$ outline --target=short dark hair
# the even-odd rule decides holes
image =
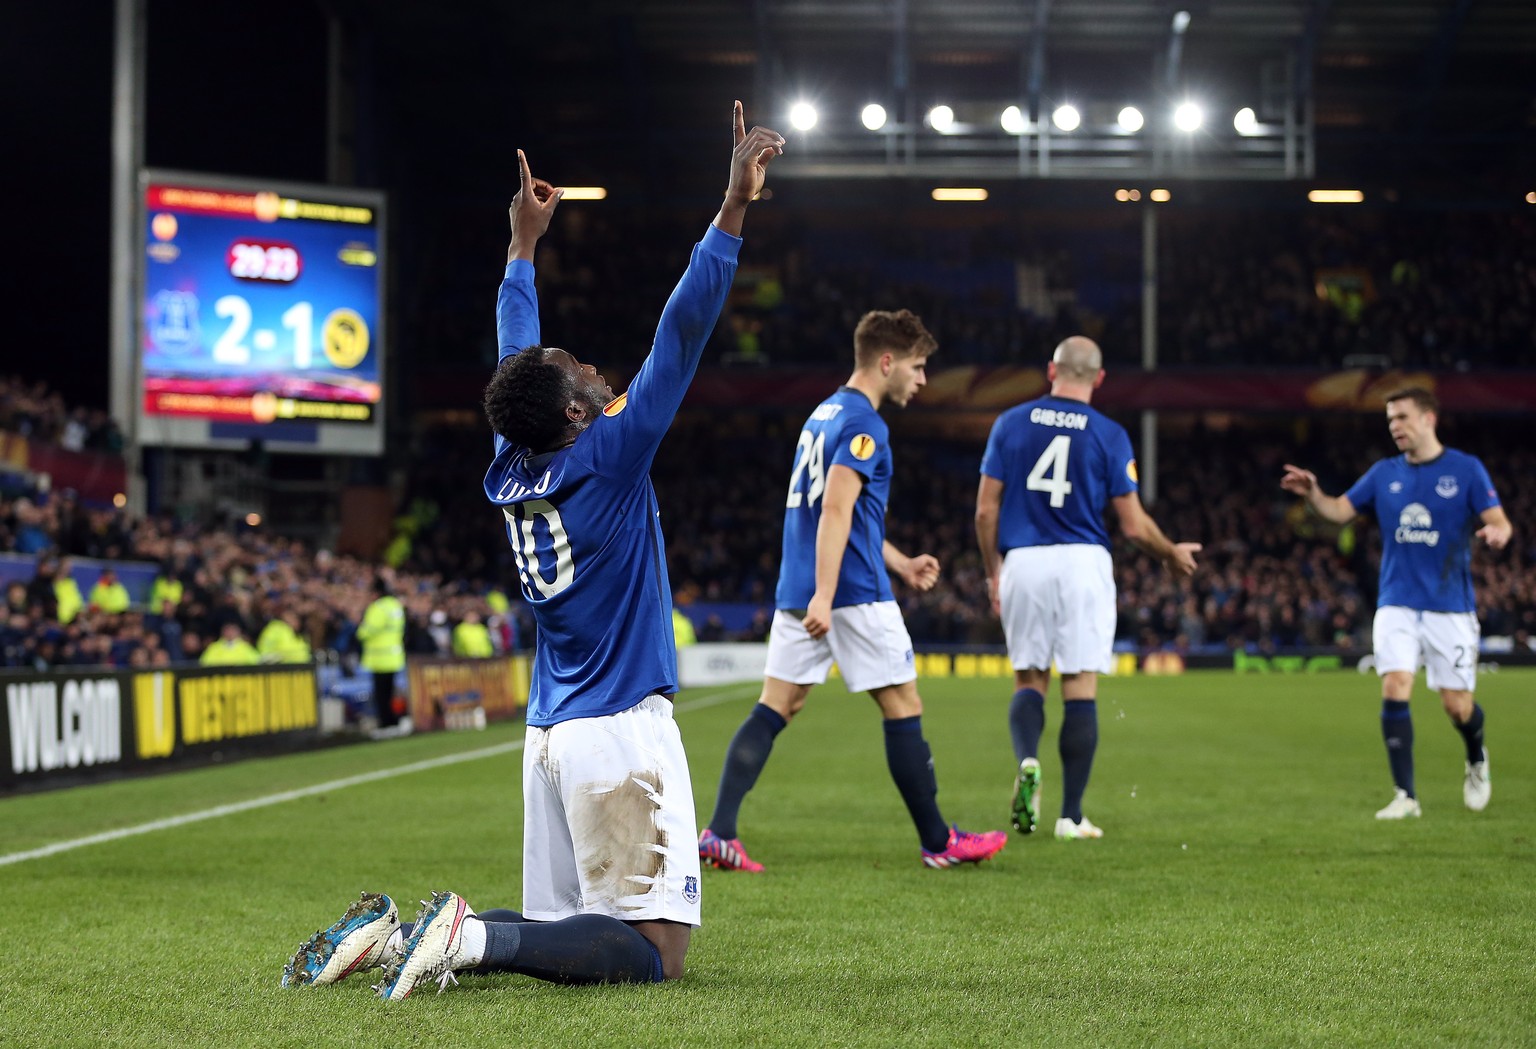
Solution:
[[[565,433],[569,423],[565,410],[574,395],[574,380],[566,370],[546,361],[546,346],[532,345],[502,360],[484,392],[483,405],[487,419],[493,431],[514,445],[540,452],[550,450]]]
[[[937,347],[936,341],[917,315],[906,309],[895,311],[869,311],[860,320],[854,332],[855,366],[863,367],[874,363],[883,352],[890,351],[895,357],[924,356],[931,354]]]
[[[1407,400],[1412,400],[1422,412],[1433,412],[1438,416],[1440,409],[1439,401],[1434,394],[1426,388],[1418,386],[1410,386],[1391,393],[1385,398],[1385,402],[1389,404],[1394,401]]]

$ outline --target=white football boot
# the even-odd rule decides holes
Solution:
[[[1057,840],[1077,840],[1098,839],[1103,837],[1103,831],[1098,827],[1090,822],[1086,816],[1076,823],[1065,817],[1058,818],[1055,826],[1054,835]]]
[[[1420,817],[1422,813],[1420,803],[1400,788],[1395,788],[1394,795],[1390,803],[1375,814],[1377,820],[1397,820]]]
[[[1467,763],[1465,767],[1464,792],[1464,800],[1466,808],[1475,812],[1479,812],[1486,808],[1491,796],[1491,783],[1489,769],[1488,751],[1484,747],[1481,761]]]
[[[297,952],[284,969],[281,983],[283,987],[320,986],[334,983],[354,973],[378,967],[388,960],[390,938],[400,929],[397,907],[387,895],[364,892],[330,928],[318,932],[299,947]]]

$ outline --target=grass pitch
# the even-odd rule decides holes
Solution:
[[[1054,745],[1060,700],[1049,699],[1042,834],[1017,836],[992,863],[940,872],[922,868],[912,827],[887,775],[874,705],[828,684],[784,735],[742,815],[741,833],[765,875],[704,871],[705,927],[695,934],[685,981],[662,987],[561,988],[518,977],[466,978],[458,989],[386,1006],[356,977],[335,987],[283,992],[277,978],[294,946],[368,888],[394,894],[407,918],[430,889],[455,889],[481,908],[519,903],[520,755],[513,750],[0,867],[0,891],[10,903],[0,961],[0,1045],[350,1046],[389,1045],[665,1046],[684,1045],[1536,1045],[1536,673],[1505,671],[1480,680],[1492,758],[1494,801],[1482,815],[1461,807],[1461,742],[1422,685],[1414,706],[1422,820],[1380,824],[1372,815],[1390,796],[1374,680],[1351,673],[1110,679],[1100,685],[1100,747],[1085,810],[1107,833],[1102,842],[1056,843],[1049,835],[1061,794]],[[521,726],[499,725],[483,733],[425,736],[0,801],[0,855],[521,739]],[[1006,826],[1013,763],[1005,724],[1006,680],[925,681],[926,719],[946,817],[970,829]],[[757,693],[748,686],[681,696],[679,717],[692,760],[701,820],[708,817],[725,746]]]

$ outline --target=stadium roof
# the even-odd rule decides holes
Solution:
[[[762,123],[779,122],[793,97],[820,99],[848,122],[864,102],[906,94],[909,114],[953,97],[986,106],[1011,100],[1041,120],[1055,101],[1072,99],[1151,106],[1185,94],[1206,98],[1229,126],[1233,110],[1247,104],[1277,119],[1287,105],[1296,105],[1315,126],[1324,171],[1331,151],[1350,165],[1459,162],[1506,165],[1536,137],[1536,79],[1529,70],[1536,51],[1536,5],[1527,0],[1044,0],[580,0],[538,8],[473,0],[461,3],[392,5],[382,15],[399,55],[421,57],[424,36],[454,43],[442,73],[451,82],[472,75],[462,60],[466,40],[494,41],[506,63],[539,73],[529,90],[558,83],[557,97],[547,100],[571,136],[622,132],[639,121],[661,137],[715,118],[720,93],[734,84]],[[1186,31],[1176,32],[1177,12],[1187,12]]]

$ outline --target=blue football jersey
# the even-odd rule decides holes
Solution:
[[[1500,503],[1484,465],[1476,457],[1448,448],[1432,461],[1411,465],[1403,455],[1377,461],[1344,495],[1359,513],[1374,511],[1381,529],[1383,545],[1378,606],[1401,606],[1420,611],[1475,612],[1475,598],[1470,573],[1471,541],[1481,524],[1480,513]]]
[[[1103,518],[1109,499],[1138,491],[1137,471],[1130,440],[1124,428],[1083,402],[1049,395],[1002,412],[993,425],[981,464],[981,473],[1004,484],[997,539],[1002,554],[1013,548],[1073,544],[1111,545]]]
[[[812,412],[800,434],[794,456],[786,504],[780,573],[775,602],[779,609],[805,609],[815,591],[816,540],[828,470],[835,465],[850,467],[865,481],[854,507],[849,537],[840,568],[833,608],[894,599],[883,557],[886,513],[893,467],[887,424],[863,393],[844,385]]]
[[[570,447],[538,455],[497,437],[495,458],[483,482],[488,499],[502,509],[524,597],[530,604],[538,629],[526,723],[539,727],[628,709],[651,693],[671,694],[678,690],[671,595],[658,507],[648,472],[657,449],[684,396],[731,285],[741,240],[712,226],[693,252],[690,264],[663,310],[652,349],[626,392],[611,402]],[[532,264],[519,260],[508,264],[498,299],[498,336],[501,358],[541,341]]]

